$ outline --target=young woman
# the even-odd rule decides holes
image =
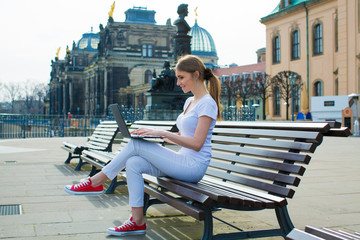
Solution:
[[[102,193],[103,189],[102,185],[106,180],[115,178],[119,172],[126,168],[127,182],[129,194],[129,204],[131,207],[132,217],[119,227],[109,228],[107,232],[112,235],[121,236],[139,234],[145,234],[146,230],[146,223],[143,215],[144,193],[144,184],[142,176],[143,172],[154,176],[169,176],[180,180],[192,182],[197,182],[202,179],[210,161],[211,155],[211,143],[212,131],[215,125],[216,120],[220,118],[219,103],[219,98],[221,89],[219,81],[210,69],[206,67],[200,58],[192,55],[187,55],[178,60],[176,68],[177,85],[181,87],[184,93],[192,92],[193,96],[188,98],[184,105],[183,111],[178,117],[176,122],[179,132],[173,133],[167,131],[143,128],[136,130],[135,133],[142,135],[164,136],[166,141],[174,143],[182,147],[178,152],[176,152],[154,143],[142,140],[131,139],[124,149],[106,166],[97,174],[75,185],[69,185],[64,188],[68,193],[77,195],[94,194]],[[209,81],[209,90],[207,87],[206,81]]]

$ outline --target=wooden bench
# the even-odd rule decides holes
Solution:
[[[73,158],[79,158],[79,162],[75,169],[79,171],[84,163],[80,157],[83,151],[88,149],[100,151],[105,151],[109,152],[112,151],[112,145],[118,131],[118,127],[115,121],[101,121],[97,126],[92,134],[88,139],[88,141],[84,144],[79,144],[68,142],[63,142],[61,148],[69,152],[68,157],[64,162],[68,165]]]
[[[331,128],[328,123],[315,123],[287,124],[286,129],[280,125],[274,129],[267,127],[261,128],[261,125],[247,123],[245,128],[233,123],[219,122],[214,130],[212,141],[213,152],[211,162],[204,178],[198,183],[191,183],[165,177],[155,177],[144,175],[145,187],[145,200],[144,215],[149,205],[165,203],[200,221],[204,221],[204,229],[202,239],[239,239],[278,236],[286,237],[294,228],[287,210],[287,198],[292,198],[296,192],[294,188],[298,186],[305,171],[305,166],[310,163],[311,155],[323,139],[323,134],[329,133]],[[248,231],[239,230],[236,232],[213,235],[213,212],[220,209],[228,209],[242,211],[256,211],[268,209],[274,210],[279,224],[279,228]],[[342,133],[345,137],[348,133]],[[126,173],[123,177],[126,181]]]
[[[91,172],[90,170],[89,176],[93,176],[109,163],[123,148],[127,144],[129,140],[128,138],[119,138],[119,146],[116,152],[106,152],[88,149],[83,151],[80,157],[83,161],[89,163],[92,167]],[[131,125],[130,126],[130,131],[143,127],[154,128],[171,131],[177,131],[174,121],[138,121]],[[121,179],[119,181],[117,177],[113,179],[110,185],[104,193],[114,193],[116,187],[127,183]],[[164,145],[163,140],[159,139],[154,139],[150,141],[152,141]]]
[[[156,178],[148,175],[144,175],[145,185],[145,200],[144,215],[147,208],[154,204],[167,203],[186,214],[204,222],[204,230],[202,239],[238,239],[274,236],[281,236],[285,238],[291,231],[295,229],[290,219],[287,209],[287,198],[292,198],[295,192],[294,188],[299,185],[301,176],[305,173],[305,166],[310,163],[311,155],[321,143],[324,135],[338,135],[347,136],[351,133],[346,129],[337,129],[337,134],[333,134],[332,126],[338,128],[334,124],[326,123],[269,123],[262,125],[258,122],[247,123],[239,122],[218,122],[214,131],[212,140],[213,148],[213,156],[209,167],[203,179],[198,183],[185,182],[165,177]],[[213,212],[221,209],[229,209],[243,211],[255,211],[267,209],[274,209],[280,228],[249,231],[240,231],[232,233],[213,235]],[[85,161],[86,156],[92,156],[92,161],[108,163],[113,158],[109,155],[95,156],[93,151],[84,151],[82,157]],[[126,182],[126,174],[120,175]],[[141,121],[142,125],[148,121]],[[136,122],[134,126],[141,122]]]
[[[287,239],[294,240],[360,240],[360,233],[354,232],[356,233],[349,233],[345,231],[341,230],[335,230],[327,228],[317,228],[310,226],[306,226],[305,228],[305,232],[297,229],[292,230],[287,236]]]

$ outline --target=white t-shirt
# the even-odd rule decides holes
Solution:
[[[199,152],[188,148],[183,147],[178,151],[184,154],[197,160],[200,162],[208,165],[210,161],[211,155],[211,142],[212,132],[214,127],[216,123],[217,115],[218,108],[216,103],[210,94],[205,95],[197,102],[195,106],[184,114],[185,111],[193,99],[193,97],[189,97],[186,101],[184,105],[183,111],[178,117],[176,123],[179,130],[182,136],[190,137],[194,136],[198,121],[198,118],[202,116],[207,116],[213,118],[205,141],[203,146]]]

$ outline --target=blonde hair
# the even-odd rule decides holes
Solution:
[[[176,65],[176,69],[182,71],[183,71],[191,73],[195,73],[197,70],[199,73],[199,79],[203,81],[209,81],[210,84],[207,85],[209,90],[209,92],[212,97],[215,101],[217,105],[218,109],[218,114],[217,119],[219,120],[221,119],[220,108],[220,99],[221,87],[219,79],[215,76],[210,68],[206,68],[203,62],[199,57],[192,55],[185,55],[179,59],[177,64]]]

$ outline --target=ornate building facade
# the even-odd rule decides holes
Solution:
[[[63,114],[70,112],[75,114],[98,115],[108,115],[108,104],[116,103],[129,106],[146,105],[144,93],[150,88],[151,79],[162,69],[165,60],[174,65],[173,52],[174,47],[172,37],[175,33],[175,28],[169,21],[164,25],[157,25],[155,19],[155,12],[139,7],[135,7],[125,12],[126,18],[125,22],[114,22],[111,15],[105,27],[100,24],[98,33],[85,33],[77,44],[73,43],[72,49],[67,49],[65,60],[60,60],[57,56],[51,64],[52,68],[50,82],[50,97],[49,114]]]
[[[360,0],[281,0],[276,8],[267,16],[263,17],[261,21],[266,27],[266,73],[273,76],[282,71],[293,71],[300,75],[304,83],[299,102],[301,112],[306,113],[310,110],[309,107],[312,96],[348,95],[354,93],[359,94],[360,86]],[[269,102],[269,118],[276,120],[285,119],[285,106],[281,100],[276,98],[275,93]]]
[[[172,25],[170,19],[163,25],[157,25],[155,19],[155,12],[142,7],[136,7],[125,12],[126,18],[125,22],[114,22],[111,11],[106,27],[100,24],[98,32],[85,33],[77,43],[73,42],[72,48],[67,50],[65,59],[59,59],[58,53],[55,59],[51,61],[52,70],[50,80],[49,108],[47,112],[51,114],[65,114],[69,112],[80,115],[108,115],[108,105],[115,103],[127,106],[146,106],[148,91],[151,87],[152,80],[163,70],[164,62],[168,60],[172,67],[175,63],[175,44],[176,26]],[[191,38],[191,53],[202,58],[207,67],[216,68],[218,58],[214,41],[209,32],[199,26],[196,22],[189,32],[189,38]]]

